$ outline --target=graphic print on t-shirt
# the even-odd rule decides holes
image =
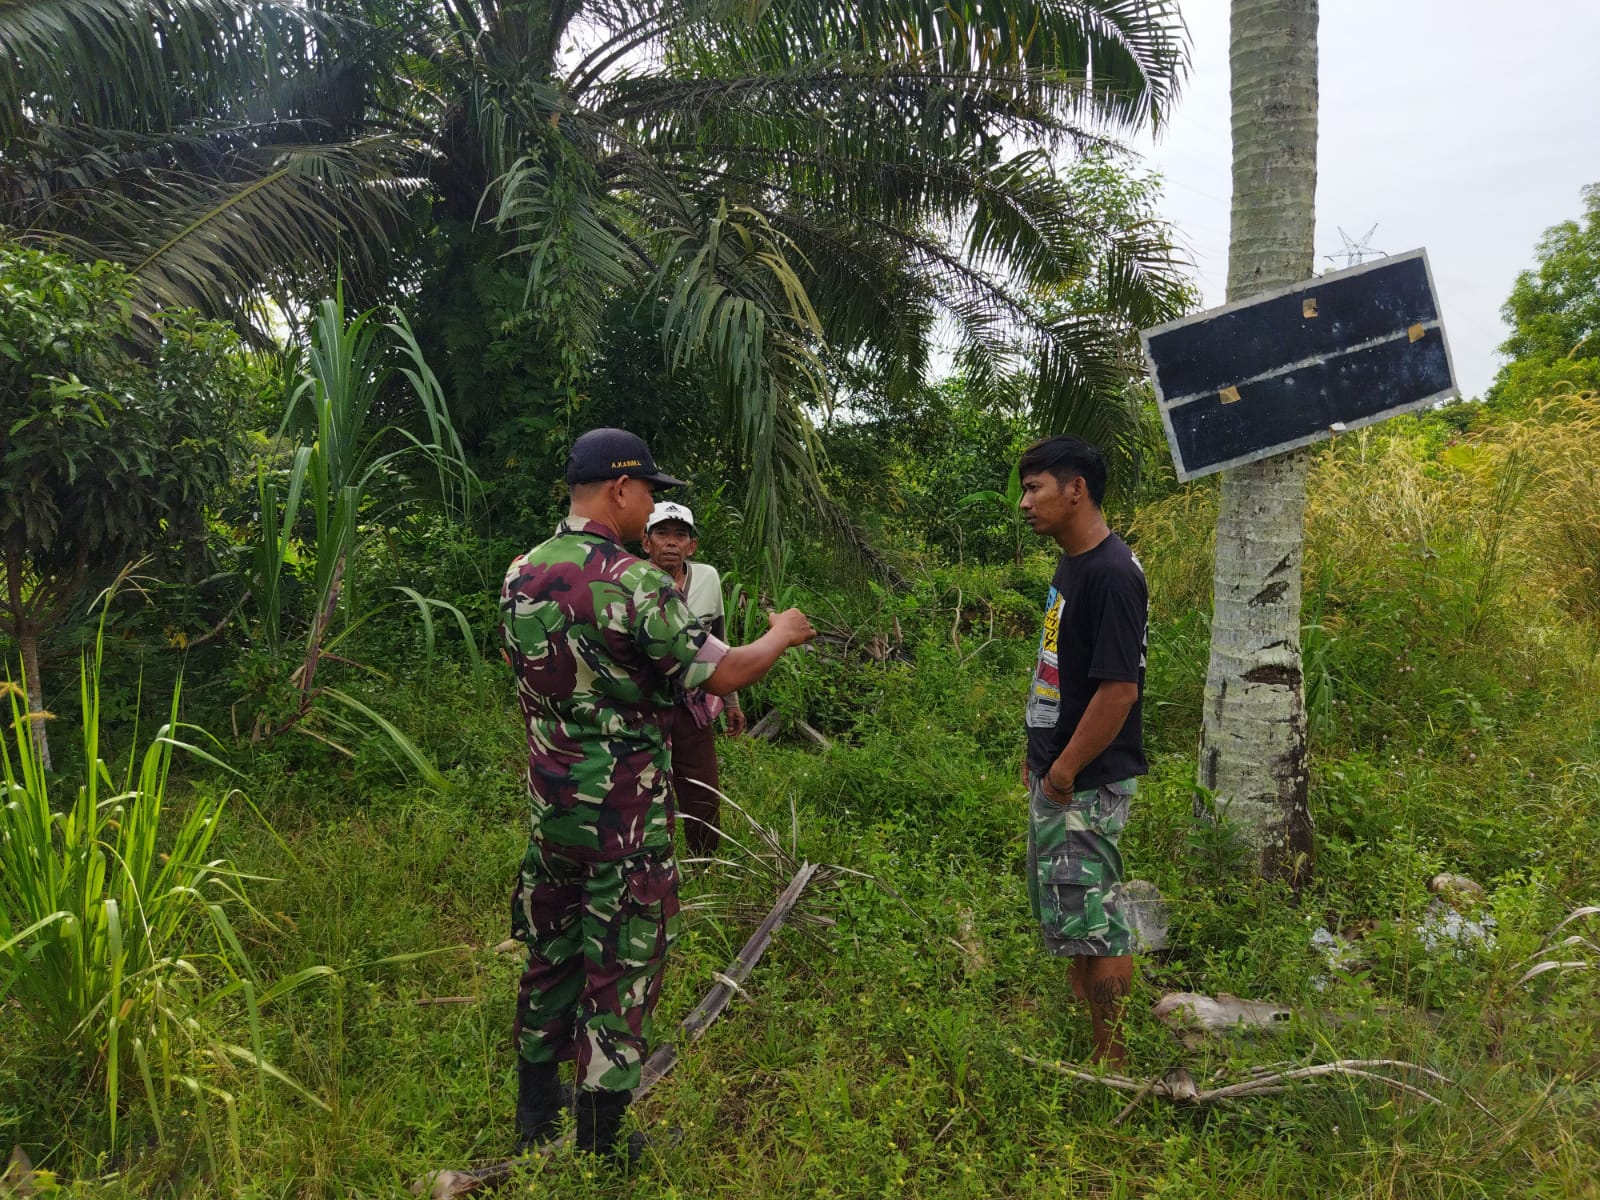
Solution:
[[[1142,570],[1125,543],[1114,532],[1093,548],[1059,562],[1049,591],[1036,668],[1030,682],[1025,721],[1028,744],[1028,770],[1036,776],[1046,773],[1071,740],[1103,682],[1137,683],[1142,694],[1148,618],[1148,592]],[[1138,693],[1120,730],[1105,749],[1076,773],[1076,786],[1086,788],[1145,774],[1148,766],[1142,750],[1142,705]]]
[[[1025,725],[1035,728],[1053,728],[1058,720],[1060,705],[1059,649],[1061,620],[1063,603],[1056,587],[1052,585],[1049,590],[1035,673],[1031,684],[1025,717]]]
[[[1142,688],[1142,673],[1147,669],[1148,637],[1148,616],[1141,629],[1139,667],[1141,674],[1141,690]],[[1141,580],[1145,580],[1145,573],[1138,556],[1130,551],[1130,561],[1137,570]]]

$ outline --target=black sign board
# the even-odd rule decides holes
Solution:
[[[1261,459],[1455,396],[1454,374],[1425,251],[1417,250],[1329,274],[1143,331],[1141,336],[1179,478],[1185,480]]]

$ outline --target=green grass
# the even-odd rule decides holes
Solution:
[[[1007,759],[939,724],[937,706],[959,710],[967,698],[913,692],[883,711],[883,737],[818,753],[752,744],[726,746],[728,790],[785,837],[794,803],[802,857],[868,872],[894,889],[843,876],[807,902],[838,922],[830,931],[786,929],[727,1015],[639,1109],[641,1120],[683,1127],[684,1141],[627,1183],[573,1159],[532,1166],[517,1186],[563,1196],[974,1196],[1580,1195],[1595,1171],[1596,989],[1582,974],[1518,990],[1513,981],[1577,883],[1537,866],[1492,882],[1502,950],[1439,962],[1424,956],[1403,927],[1422,907],[1421,881],[1448,861],[1422,830],[1440,799],[1435,781],[1386,775],[1395,835],[1346,861],[1325,853],[1324,885],[1297,909],[1277,892],[1206,874],[1189,849],[1187,760],[1164,754],[1140,798],[1128,858],[1173,899],[1176,953],[1141,964],[1129,1037],[1144,1071],[1184,1062],[1199,1081],[1269,1062],[1381,1056],[1408,1059],[1447,1073],[1491,1108],[1493,1120],[1445,1088],[1446,1109],[1346,1082],[1206,1110],[1151,1099],[1113,1128],[1127,1097],[1025,1066],[1015,1051],[1078,1062],[1088,1054],[1087,1024],[1030,929],[1020,871],[1023,811]],[[285,997],[269,1020],[267,1052],[330,1107],[321,1113],[283,1087],[240,1094],[240,1167],[215,1173],[193,1154],[205,1130],[178,1125],[175,1144],[99,1170],[59,1129],[60,1110],[12,1103],[1,1119],[89,1195],[393,1196],[426,1169],[499,1156],[509,1148],[512,1056],[508,1036],[517,963],[491,949],[505,935],[507,883],[523,837],[515,786],[486,787],[479,769],[446,799],[396,786],[345,807],[325,776],[304,792],[292,776],[261,787],[294,857],[244,820],[226,830],[230,856],[278,880],[252,889],[267,924],[243,932],[259,965],[276,976],[327,963],[339,980]],[[1294,1004],[1302,1014],[1286,1031],[1186,1050],[1145,1011],[1162,990],[1230,991]],[[749,928],[697,912],[673,960],[661,1018],[673,1022],[697,1001]],[[1308,935],[1316,923],[1375,920],[1370,966],[1320,992]],[[761,904],[776,890],[715,869],[690,875],[687,899],[714,892]],[[513,778],[517,726],[502,710],[474,718],[504,755],[494,768]],[[418,1005],[441,996],[470,996],[469,1004]]]
[[[84,1123],[97,1132],[103,1118],[106,1145],[119,1147],[119,1114],[135,1092],[158,1140],[165,1136],[164,1116],[178,1104],[226,1113],[229,1151],[238,1142],[236,1078],[248,1066],[263,1087],[268,1075],[297,1086],[263,1057],[262,1013],[276,999],[320,974],[315,967],[270,983],[259,976],[236,931],[234,922],[250,912],[240,875],[225,859],[212,856],[214,838],[237,795],[223,783],[198,790],[180,805],[169,786],[174,751],[183,751],[203,765],[222,766],[208,751],[181,740],[192,733],[179,720],[179,689],[174,688],[167,717],[143,751],[128,751],[119,784],[101,742],[100,675],[104,654],[103,620],[91,656],[85,656],[80,673],[81,777],[53,782],[30,732],[29,704],[21,689],[10,689],[10,736],[0,743],[0,1001],[7,1001],[29,1042],[43,1044],[65,1083],[95,1089],[103,1100]],[[244,1027],[221,1032],[228,1011],[245,1016]],[[216,1144],[208,1138],[207,1150],[215,1166]]]
[[[1542,577],[1518,569],[1433,628],[1418,588],[1449,606],[1466,592],[1428,573],[1484,578],[1470,545],[1432,559],[1345,541],[1315,512],[1310,537],[1328,571],[1317,652],[1327,691],[1313,756],[1312,800],[1319,834],[1316,884],[1298,900],[1231,870],[1227,845],[1191,826],[1193,751],[1206,641],[1194,604],[1205,497],[1200,489],[1140,516],[1140,550],[1157,596],[1149,687],[1153,769],[1136,802],[1125,851],[1134,873],[1157,883],[1172,904],[1174,949],[1139,961],[1128,1035],[1141,1074],[1183,1064],[1203,1087],[1270,1063],[1395,1057],[1444,1073],[1440,1106],[1349,1079],[1203,1108],[1148,1097],[1117,1125],[1128,1096],[1024,1064],[1017,1051],[1064,1062],[1087,1058],[1088,1022],[1030,927],[1022,876],[1025,805],[1016,782],[1021,692],[1035,642],[1025,614],[1050,571],[1045,555],[1021,567],[935,569],[905,597],[831,598],[840,619],[879,633],[899,621],[913,665],[813,657],[748,700],[805,713],[836,740],[826,754],[789,744],[725,743],[726,790],[805,859],[850,868],[807,896],[804,908],[835,923],[786,927],[726,1014],[637,1109],[640,1121],[683,1128],[683,1141],[626,1179],[569,1156],[529,1165],[507,1195],[715,1197],[1576,1197],[1600,1195],[1600,971],[1573,971],[1517,982],[1563,914],[1600,898],[1592,857],[1600,835],[1600,698],[1593,680],[1595,629],[1545,606],[1537,623],[1508,620]],[[17,1140],[82,1196],[396,1197],[424,1171],[502,1156],[511,1148],[513,960],[492,948],[507,935],[509,887],[525,834],[520,729],[503,680],[483,703],[467,669],[441,664],[373,695],[452,782],[445,794],[406,781],[377,738],[350,761],[301,740],[237,750],[244,788],[277,832],[239,808],[216,830],[212,853],[259,877],[234,928],[264,979],[332,968],[262,1013],[263,1051],[328,1107],[277,1084],[237,1089],[237,1138],[206,1110],[170,1113],[161,1143],[138,1103],[125,1106],[135,1137],[114,1157],[97,1138],[103,1108],[13,1008],[0,1006],[0,1149]],[[688,867],[684,898],[696,904],[670,966],[659,1022],[666,1029],[695,1004],[739,945],[778,889],[769,872]],[[1184,1045],[1148,1011],[1171,990],[1227,992],[1291,1005],[1296,1017],[1280,1030]],[[1431,874],[1462,870],[1486,885],[1497,941],[1493,949],[1429,953],[1417,936]],[[1394,477],[1330,457],[1322,487],[1361,489],[1368,516],[1409,504],[1427,471]],[[1354,937],[1360,960],[1331,975],[1310,944],[1319,925]],[[216,1017],[224,1033],[247,1027],[240,1008]],[[1431,536],[1445,537],[1453,510],[1441,500]]]

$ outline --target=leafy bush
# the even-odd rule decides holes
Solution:
[[[134,316],[132,278],[113,263],[80,264],[63,255],[20,248],[0,239],[0,545],[0,629],[17,641],[28,688],[37,707],[46,699],[40,668],[41,645],[129,560],[155,551],[185,547],[192,561],[203,538],[202,513],[225,485],[236,439],[237,413],[253,386],[238,337],[228,327],[185,311],[160,312],[143,323]],[[145,359],[132,356],[128,348],[153,328],[162,338]],[[36,715],[33,732],[47,767],[50,763],[46,721]]]

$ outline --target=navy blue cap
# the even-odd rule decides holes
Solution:
[[[618,428],[599,428],[582,434],[571,446],[564,478],[569,485],[618,478],[624,476],[650,481],[660,488],[684,486],[683,481],[659,471],[645,441],[633,433]]]

